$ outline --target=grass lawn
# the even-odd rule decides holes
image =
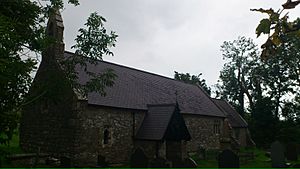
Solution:
[[[271,168],[271,161],[267,156],[266,158],[265,153],[266,151],[255,148],[251,149],[245,150],[247,149],[242,149],[241,152],[254,152],[255,156],[255,159],[246,161],[240,160],[240,167],[243,168]],[[216,159],[208,160],[201,160],[195,156],[193,158],[197,163],[199,168],[218,168],[218,164]],[[297,163],[300,163],[300,159],[298,157],[298,161],[287,161],[287,162],[292,164],[293,165]]]
[[[255,148],[251,149],[241,149],[242,154],[243,153],[248,152],[254,152],[255,156],[254,160],[243,161],[241,158],[240,162],[240,167],[243,168],[271,168],[271,162],[269,158],[264,155],[266,151]],[[9,145],[0,145],[0,158],[2,162],[2,167],[18,167],[11,164],[10,164],[5,160],[4,156],[8,154],[14,154],[23,153],[20,147],[19,146],[19,138],[18,134],[15,134],[12,139]],[[200,160],[196,155],[192,157],[197,163],[200,169],[201,168],[218,168],[218,164],[216,159],[211,158],[210,160]],[[293,164],[300,163],[300,158],[298,158],[298,161],[295,162],[287,161],[293,165]]]
[[[22,151],[19,145],[19,136],[18,134],[14,134],[12,139],[9,143],[8,145],[2,145],[1,143],[0,148],[0,158],[1,162],[0,162],[2,166],[0,167],[14,167],[16,166],[11,166],[11,164],[10,164],[6,161],[5,156],[11,154],[15,154],[22,153]]]
[[[22,153],[22,151],[20,147],[19,146],[19,138],[18,134],[14,134],[11,141],[10,141],[8,145],[1,145],[0,143],[0,151],[6,154],[9,154]]]

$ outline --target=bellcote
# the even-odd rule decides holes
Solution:
[[[60,10],[55,10],[51,13],[50,14],[49,19],[47,24],[46,33],[47,36],[56,41],[54,43],[49,45],[47,49],[43,52],[42,56],[43,60],[47,62],[54,59],[54,62],[56,59],[56,61],[63,57],[64,53],[64,48],[65,46],[63,41],[63,37],[64,27],[62,17],[59,11]]]
[[[46,34],[51,37],[55,38],[58,42],[63,42],[63,35],[64,27],[62,18],[60,13],[59,10],[55,10],[52,14],[51,12],[47,25]]]

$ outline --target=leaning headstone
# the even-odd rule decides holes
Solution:
[[[277,168],[286,167],[285,163],[284,148],[282,144],[278,141],[276,141],[272,143],[271,148],[271,156],[272,166],[273,168]]]
[[[218,164],[219,168],[239,168],[240,166],[239,158],[235,153],[228,149],[225,149],[225,150],[221,152],[218,156]]]
[[[130,167],[133,168],[147,168],[148,166],[148,159],[144,152],[141,148],[137,148],[131,156],[130,163]]]

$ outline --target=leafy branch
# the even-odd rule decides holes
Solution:
[[[284,10],[294,9],[300,2],[300,0],[293,1],[291,0],[287,0],[287,2],[282,5],[283,9],[278,9],[280,10],[274,11],[272,8],[268,9],[251,9],[251,11],[255,11],[267,14],[270,17],[262,19],[256,29],[256,33],[258,38],[262,33],[268,35],[268,37],[266,41],[261,47],[262,49],[261,58],[265,60],[275,55],[279,46],[284,45],[287,36],[295,36],[299,38],[300,38],[300,20],[298,19],[294,21],[290,22],[288,20],[288,12],[283,14]]]

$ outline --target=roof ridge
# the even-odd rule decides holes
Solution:
[[[135,68],[123,65],[111,62],[102,60],[98,60],[96,61],[102,62],[113,65],[129,69],[144,73],[150,74],[156,76],[157,76],[171,80],[181,83],[194,86],[198,86],[196,84],[192,84],[183,82],[175,79],[173,78],[168,77],[154,73],[145,71],[146,70],[142,70]],[[74,55],[75,53],[68,51],[65,50],[65,53],[73,54]]]

